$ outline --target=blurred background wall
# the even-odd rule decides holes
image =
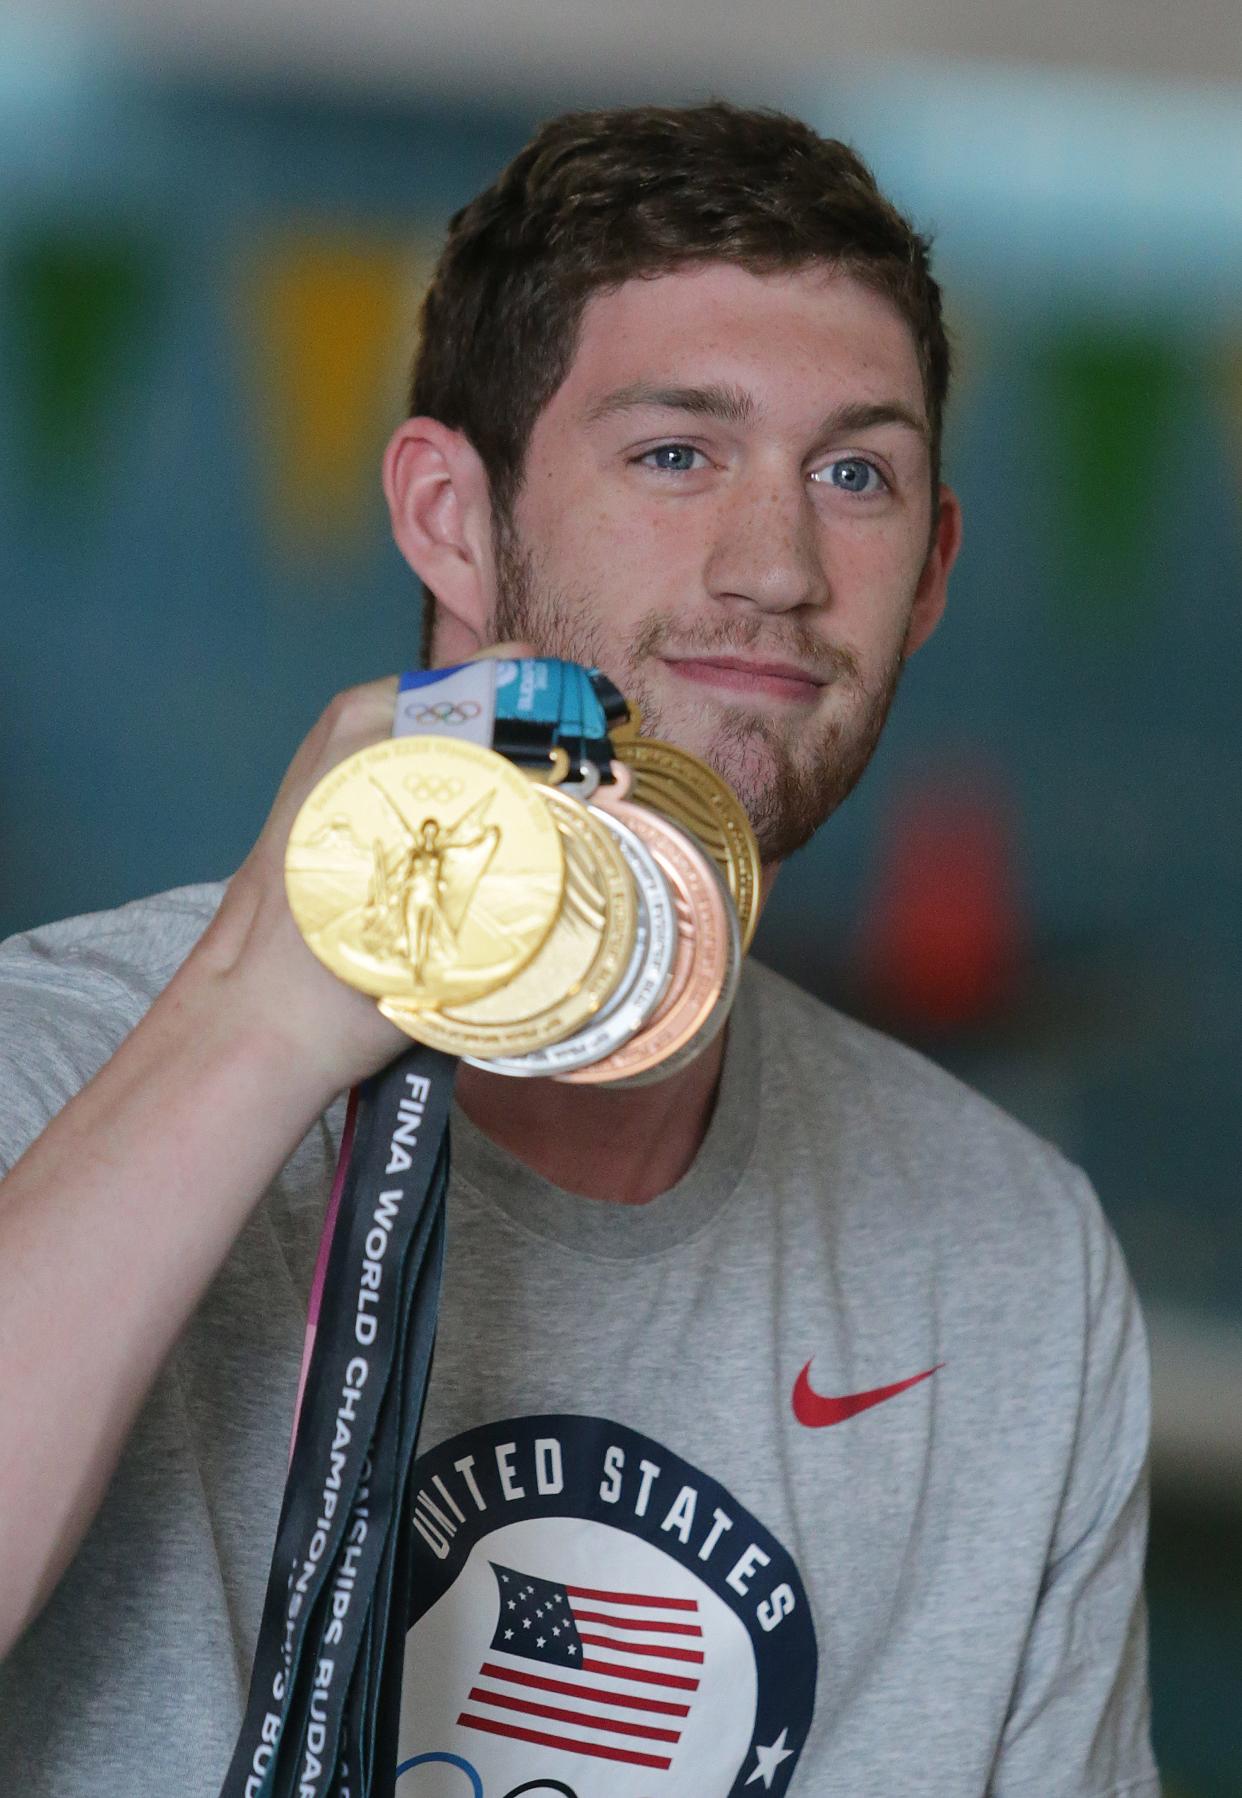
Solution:
[[[857,146],[936,245],[959,357],[946,466],[964,501],[968,536],[945,625],[908,672],[883,747],[859,792],[782,877],[756,951],[823,995],[924,1048],[1059,1144],[1090,1171],[1128,1254],[1152,1327],[1156,1397],[1151,1595],[1157,1740],[1171,1798],[1242,1794],[1242,1209],[1239,1204],[1242,923],[1242,18],[1234,0],[1190,0],[1188,8],[928,0],[917,9],[772,0],[765,7],[586,5],[271,4],[121,0],[109,6],[7,8],[0,36],[0,932],[232,870],[252,839],[292,749],[333,691],[415,660],[418,595],[387,536],[376,461],[401,406],[418,293],[447,215],[496,172],[541,115],[599,99],[727,97],[782,105]]]

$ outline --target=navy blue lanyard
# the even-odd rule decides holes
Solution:
[[[356,1092],[356,1119],[269,1576],[246,1710],[220,1798],[377,1798],[394,1790],[411,1552],[407,1489],[431,1368],[443,1257],[449,1161],[448,1120],[457,1060],[416,1044]],[[399,684],[395,730],[468,736],[533,769],[563,752],[574,772],[588,759],[606,773],[612,754],[608,728],[626,714],[625,701],[603,675],[556,658],[525,658],[404,676]]]

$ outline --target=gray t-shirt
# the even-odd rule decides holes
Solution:
[[[448,1250],[439,1338],[415,1481],[416,1568],[403,1707],[398,1798],[714,1797],[737,1793],[944,1798],[1153,1798],[1142,1601],[1148,1389],[1143,1329],[1121,1255],[1084,1177],[1051,1148],[923,1059],[750,965],[730,1027],[721,1090],[700,1155],[676,1188],[639,1208],[593,1202],[551,1187],[454,1114]],[[338,1102],[301,1143],[251,1219],[152,1391],[97,1520],[53,1599],[0,1671],[0,1792],[43,1798],[216,1798],[240,1720],[283,1482],[310,1280],[344,1112]],[[220,896],[204,886],[15,938],[0,951],[0,1167],[7,1166],[113,1050],[189,950]]]

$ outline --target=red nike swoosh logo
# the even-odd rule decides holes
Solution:
[[[812,1364],[809,1360],[797,1377],[792,1394],[792,1408],[797,1421],[809,1428],[818,1428],[840,1423],[903,1392],[929,1378],[945,1364],[941,1363],[908,1378],[864,1392],[837,1397],[820,1395],[811,1386],[808,1373]]]

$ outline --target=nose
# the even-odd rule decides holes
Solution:
[[[740,611],[783,613],[826,604],[830,587],[820,547],[815,510],[800,472],[781,473],[770,470],[755,473],[723,496],[705,569],[707,589],[715,600]]]

